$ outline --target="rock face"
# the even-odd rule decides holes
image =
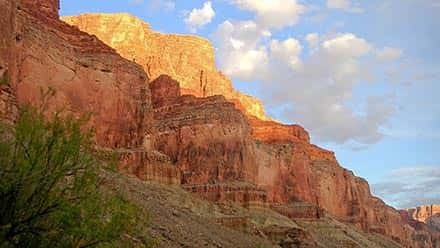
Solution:
[[[261,101],[233,89],[231,81],[215,68],[214,48],[208,40],[193,36],[184,35],[164,34],[152,32],[149,25],[134,17],[127,14],[86,14],[81,16],[63,17],[62,19],[86,32],[93,34],[110,46],[116,49],[121,55],[142,65],[149,77],[153,80],[163,74],[168,75],[179,82],[184,93],[202,97],[217,95],[222,95],[238,104],[247,114],[255,116],[261,119],[267,119]]]
[[[22,1],[17,4],[22,7],[17,9],[15,27],[13,31],[16,40],[11,45],[13,53],[13,63],[18,71],[10,70],[10,83],[16,92],[17,101],[19,105],[31,104],[35,105],[40,103],[41,98],[40,89],[46,90],[50,87],[56,91],[56,95],[49,100],[50,109],[54,110],[63,108],[71,112],[81,114],[92,113],[90,123],[96,130],[96,141],[99,146],[118,148],[137,148],[143,144],[144,135],[151,132],[152,111],[149,93],[146,86],[148,78],[139,66],[121,57],[110,48],[96,38],[85,33],[57,19],[58,1],[30,1]]]
[[[50,88],[55,91],[55,95],[47,99],[47,113],[62,109],[78,116],[90,113],[89,127],[95,129],[95,142],[99,149],[110,149],[119,153],[121,160],[121,170],[137,175],[141,178],[152,179],[169,184],[180,183],[180,171],[169,160],[166,156],[152,149],[149,142],[153,129],[153,111],[147,75],[140,66],[121,57],[111,48],[96,38],[58,19],[59,0],[0,0],[0,19],[1,28],[0,43],[0,79],[2,80],[0,102],[1,118],[13,121],[19,106],[28,105],[40,106],[41,102],[41,91],[45,92]]]
[[[292,218],[299,219],[320,219],[327,213],[341,221],[352,224],[365,231],[381,234],[389,237],[398,242],[411,247],[436,247],[432,240],[429,232],[419,232],[404,224],[398,211],[388,206],[381,200],[372,195],[367,181],[356,176],[351,172],[341,167],[335,158],[334,153],[310,144],[308,135],[301,127],[285,125],[273,122],[250,119],[253,129],[253,136],[256,141],[256,160],[259,168],[258,185],[268,192],[267,200],[275,211]]]
[[[426,223],[429,219],[433,217],[440,216],[440,205],[424,205],[426,206],[421,206],[414,208],[407,209],[405,210],[408,214],[409,218],[417,221]]]
[[[18,106],[40,104],[40,89],[54,88],[57,94],[50,99],[48,112],[62,108],[77,115],[91,114],[89,125],[96,129],[96,145],[101,149],[116,152],[120,160],[120,170],[144,180],[152,180],[167,184],[180,184],[187,190],[215,202],[235,202],[247,207],[267,207],[291,219],[313,220],[331,217],[357,227],[361,230],[387,236],[407,247],[439,247],[438,238],[431,230],[412,228],[408,219],[433,219],[435,207],[405,216],[370,194],[369,183],[340,166],[333,153],[311,144],[309,135],[301,126],[285,125],[268,120],[259,102],[234,90],[229,80],[215,69],[213,47],[205,40],[190,36],[164,35],[152,32],[149,26],[126,14],[112,15],[87,15],[65,19],[96,35],[105,42],[59,20],[58,16],[59,0],[0,0],[0,81],[0,118],[13,121]],[[302,241],[314,247],[313,238],[302,229],[273,227],[265,233],[281,244],[290,247]],[[232,219],[222,218],[220,223],[240,225],[246,218],[237,217]],[[127,59],[121,58],[109,44]],[[149,84],[149,76],[154,80]],[[142,67],[131,61],[139,62]]]
[[[255,187],[257,176],[257,168],[255,164],[255,158],[253,142],[251,135],[251,129],[244,115],[222,96],[214,96],[203,98],[197,98],[191,95],[181,95],[178,82],[168,76],[162,75],[150,84],[154,112],[155,148],[170,157],[172,162],[182,171],[182,184],[190,191],[196,192],[200,195],[210,200],[223,201],[232,200],[247,205],[257,202],[265,202],[265,193]]]
[[[426,205],[424,206],[419,206],[419,207],[402,210],[400,210],[401,215],[403,220],[404,220],[410,225],[416,229],[422,229],[427,228],[436,232],[440,232],[440,205]]]

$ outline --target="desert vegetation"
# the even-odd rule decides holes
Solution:
[[[109,161],[104,159],[94,148],[92,137],[93,132],[85,127],[86,117],[77,118],[59,111],[50,115],[44,114],[45,103],[39,107],[25,107],[20,109],[17,121],[13,124],[1,124],[0,131],[0,247],[129,247],[133,246],[142,247],[150,246],[150,240],[145,237],[135,237],[136,228],[144,223],[139,220],[139,210],[116,193],[104,192],[100,187],[101,171],[110,170]]]

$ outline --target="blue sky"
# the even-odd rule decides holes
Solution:
[[[85,0],[67,1],[61,0],[61,15],[74,15],[87,12],[127,12],[150,23],[153,29],[165,33],[190,33],[210,39],[217,49],[216,55],[218,67],[232,78],[236,88],[263,99],[268,113],[274,118],[287,123],[299,123],[311,131],[313,143],[335,151],[341,164],[369,181],[375,193],[395,207],[408,207],[423,204],[440,203],[440,106],[440,28],[440,0],[373,0],[369,1],[333,0],[302,1],[298,0],[240,0],[184,1],[162,0]]]

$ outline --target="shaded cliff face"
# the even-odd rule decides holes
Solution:
[[[148,85],[148,77],[140,66],[121,57],[111,48],[96,38],[58,19],[59,0],[0,0],[0,77],[2,81],[0,99],[0,119],[13,121],[20,106],[29,105],[40,106],[42,94],[50,88],[55,91],[55,96],[48,99],[48,115],[56,110],[63,110],[76,115],[90,115],[89,127],[95,129],[95,141],[98,148],[117,152],[121,161],[120,169],[125,172],[137,175],[139,178],[153,180],[169,184],[180,184],[180,172],[165,155],[151,149],[147,142],[152,135],[153,121],[153,113],[150,92]]]
[[[95,35],[107,44],[115,49],[124,57],[142,65],[149,77],[153,80],[163,74],[169,75],[180,83],[183,93],[190,94],[200,97],[222,95],[240,105],[247,114],[255,116],[261,119],[267,119],[261,101],[250,96],[241,93],[233,89],[231,81],[215,68],[214,48],[208,40],[193,36],[169,34],[163,34],[152,32],[149,25],[134,17],[127,14],[86,14],[81,16],[65,17],[61,18],[68,23],[76,26],[84,31]]]
[[[96,130],[96,141],[99,146],[118,148],[132,148],[141,146],[145,133],[151,132],[151,125],[152,113],[149,92],[146,87],[147,77],[141,67],[121,57],[112,49],[97,39],[63,22],[58,19],[58,1],[51,0],[31,1],[27,0],[15,2],[16,7],[11,10],[14,16],[11,21],[15,24],[11,29],[14,39],[8,44],[9,58],[8,66],[9,84],[14,90],[18,105],[39,105],[41,98],[41,90],[45,91],[49,88],[56,90],[56,95],[48,101],[49,111],[56,110],[62,108],[73,113],[81,114],[92,113],[90,123]]]
[[[195,184],[218,183],[236,180],[254,182],[257,174],[250,127],[244,115],[222,96],[215,96],[203,98],[197,98],[191,95],[181,96],[177,81],[168,76],[160,76],[149,85],[152,92],[154,107],[154,114],[156,137],[155,141],[157,149],[168,155],[181,169],[183,173],[183,183],[188,184]]]
[[[255,184],[258,174],[255,158],[254,144],[251,135],[251,129],[244,115],[222,96],[214,96],[203,98],[197,98],[191,95],[181,95],[180,84],[169,76],[163,75],[150,83],[149,87],[151,91],[154,110],[155,148],[170,157],[171,161],[181,170],[181,181],[184,188],[210,200],[219,202],[232,201],[248,206],[252,204],[260,204],[266,201],[266,192],[257,188]]]

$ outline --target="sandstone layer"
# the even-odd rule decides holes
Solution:
[[[222,95],[234,102],[238,103],[247,114],[263,119],[267,119],[262,103],[257,99],[234,90],[230,80],[216,69],[214,53],[215,49],[208,40],[194,36],[156,33],[152,31],[150,25],[128,14],[86,14],[78,16],[71,16],[61,18],[66,22],[76,26],[84,31],[95,35],[107,44],[115,49],[124,57],[130,59],[143,66],[149,77],[153,80],[163,74],[169,75],[180,83],[183,92],[200,97]]]
[[[251,119],[250,123],[255,127],[253,134],[256,141],[256,159],[259,169],[258,185],[268,191],[268,200],[274,210],[287,216],[297,219],[319,219],[328,214],[343,222],[352,224],[364,231],[387,236],[406,247],[438,247],[433,237],[432,233],[415,229],[404,222],[397,210],[388,206],[381,200],[372,195],[367,181],[355,176],[352,172],[341,167],[335,157],[333,152],[325,150],[309,143],[308,134],[297,126]]]
[[[244,115],[222,96],[214,96],[202,98],[198,98],[192,95],[182,95],[177,81],[173,80],[170,76],[162,75],[150,83],[154,112],[155,148],[170,157],[172,162],[182,171],[181,182],[187,190],[197,193],[207,199],[218,201],[236,201],[246,205],[265,202],[265,193],[258,189],[255,184],[258,172],[255,163],[255,156],[254,145],[251,134],[251,129]]]

